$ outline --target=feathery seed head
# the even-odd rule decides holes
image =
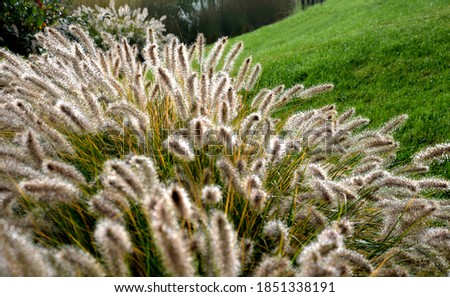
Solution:
[[[417,181],[417,186],[418,186],[420,190],[432,189],[439,190],[450,190],[450,182],[446,180],[435,178],[429,178],[425,179],[422,179]]]
[[[156,187],[159,183],[159,179],[158,174],[154,165],[152,161],[148,157],[132,155],[131,157],[130,155],[128,162],[129,164],[137,169],[141,175],[141,178],[147,189],[152,189]]]
[[[190,136],[192,137],[194,145],[195,148],[202,147],[204,143],[204,136],[205,134],[211,126],[211,122],[205,117],[194,118],[190,123]]]
[[[418,188],[417,186],[417,182],[408,179],[403,177],[389,176],[387,176],[378,181],[378,186],[381,187],[403,188],[404,188],[412,192],[416,192]]]
[[[220,212],[216,212],[212,214],[211,221],[211,231],[214,257],[215,263],[220,276],[227,276],[229,277],[238,275],[240,267],[240,263],[238,257],[238,250],[236,244],[236,235],[231,225],[224,214]]]
[[[400,128],[406,122],[408,118],[408,115],[404,114],[396,117],[395,117],[383,125],[380,129],[380,133],[385,134],[389,134],[394,132]]]
[[[283,93],[278,99],[275,105],[275,107],[280,107],[291,100],[292,99],[298,96],[299,93],[304,90],[304,85],[302,84],[296,84],[288,90]]]
[[[385,177],[385,176],[389,176],[389,173],[383,170],[376,170],[372,172],[371,172],[363,177],[364,181],[365,184],[369,185]]]
[[[265,99],[266,97],[270,92],[270,90],[266,88],[262,88],[253,99],[252,102],[252,108],[254,108],[259,107],[259,106],[264,97]]]
[[[207,59],[205,62],[204,66],[204,70],[208,71],[211,70],[215,70],[216,67],[224,51],[226,43],[228,42],[228,38],[226,37],[222,37],[216,42],[208,55]]]
[[[287,227],[282,221],[278,220],[274,220],[266,223],[263,229],[263,234],[268,238],[276,241],[277,244],[287,245],[288,243],[288,235],[289,231]]]
[[[291,277],[295,275],[295,271],[291,263],[288,258],[270,257],[265,256],[261,261],[257,268],[255,270],[253,276],[258,277]]]
[[[144,56],[147,62],[151,68],[155,68],[160,66],[161,64],[158,51],[158,45],[156,44],[149,44],[145,47],[144,51],[145,55]]]
[[[194,276],[194,269],[191,256],[188,249],[189,245],[185,240],[179,229],[175,230],[164,224],[158,224],[153,227],[156,235],[156,239],[167,270],[172,276],[181,277],[190,277]]]
[[[228,160],[224,159],[219,159],[216,164],[220,172],[223,181],[230,186],[236,190],[237,192],[242,193],[243,190],[241,186],[237,171],[236,169]]]
[[[262,184],[260,178],[256,175],[251,175],[245,180],[244,184],[244,188],[248,193],[253,189],[260,189],[262,188]]]
[[[70,181],[81,184],[85,184],[87,182],[86,181],[84,177],[74,166],[61,162],[59,162],[51,160],[44,160],[42,166],[44,172],[55,175],[55,177],[61,177]]]
[[[231,128],[225,126],[221,126],[219,127],[218,128],[218,132],[220,140],[225,146],[228,153],[229,153],[232,151],[234,143],[233,142],[233,132]]]
[[[195,156],[190,147],[188,143],[183,139],[178,137],[176,138],[173,136],[168,136],[170,137],[166,140],[165,140],[163,144],[166,149],[172,154],[178,158],[182,159],[180,160],[190,161],[194,160]]]
[[[74,125],[74,127],[75,127],[81,131],[90,131],[94,130],[91,127],[92,120],[91,122],[78,110],[72,106],[71,106],[65,102],[61,101],[57,103],[57,107],[62,114],[66,117],[70,124]]]
[[[308,173],[314,177],[324,180],[326,180],[328,179],[328,175],[325,169],[319,165],[317,164],[309,164],[307,168]]]
[[[89,207],[92,212],[110,219],[113,220],[121,220],[122,218],[122,214],[120,210],[110,201],[106,200],[104,196],[100,194],[92,198],[89,202]]]
[[[368,259],[361,254],[351,250],[344,248],[342,248],[332,252],[330,264],[336,266],[340,272],[340,275],[353,275],[352,271],[357,270],[361,270],[362,275],[369,275],[373,270],[372,266]],[[349,265],[352,267],[345,267]]]
[[[213,205],[219,203],[222,199],[222,195],[221,191],[219,187],[214,185],[208,185],[202,188],[202,202],[208,205]]]
[[[244,87],[246,76],[247,78],[248,71],[250,67],[250,65],[252,61],[252,57],[251,56],[246,58],[240,68],[236,79],[234,85],[235,89],[239,91],[240,90]]]
[[[319,195],[323,198],[326,203],[333,203],[337,201],[338,201],[336,193],[335,193],[326,180],[316,180],[313,184],[313,186],[317,191]]]
[[[128,187],[132,190],[134,195],[130,197],[136,197],[143,200],[144,194],[144,188],[142,183],[138,176],[133,172],[129,166],[123,161],[112,160],[105,163],[106,172],[110,172],[114,174],[125,182]]]
[[[222,124],[227,124],[230,122],[231,112],[229,104],[227,101],[222,100],[219,104],[218,118],[218,122]]]
[[[250,91],[248,90],[252,90],[256,84],[261,74],[262,70],[261,63],[260,65],[259,63],[254,66],[252,71],[248,78],[248,79],[245,86],[245,90]]]
[[[56,254],[56,257],[62,264],[71,276],[101,277],[106,276],[106,274],[101,266],[93,256],[81,250],[76,249],[73,247],[69,246],[64,248]]]
[[[54,178],[52,179],[39,179],[24,181],[19,184],[20,188],[29,194],[37,197],[39,201],[44,202],[52,203],[61,202],[68,203],[75,202],[79,197],[79,190],[73,185],[61,179]]]
[[[334,85],[332,84],[319,84],[321,85],[314,86],[304,90],[299,95],[300,98],[309,98],[314,96],[325,92],[330,91],[334,88]]]
[[[235,61],[242,51],[244,46],[242,42],[237,42],[239,43],[235,43],[232,48],[229,52],[225,58],[224,66],[223,70],[227,72],[230,72],[233,68]]]
[[[189,63],[187,50],[184,44],[179,44],[176,49],[177,53],[177,64],[180,70],[180,72],[183,76],[188,77],[190,68]]]
[[[346,219],[344,219],[334,222],[333,227],[338,233],[345,237],[350,235],[353,231],[353,226],[352,222]]]
[[[305,209],[301,209],[296,215],[296,220],[300,222],[302,221],[307,222],[307,224],[315,228],[319,228],[323,226],[327,223],[327,219],[324,214],[323,214],[312,206],[309,207]]]
[[[6,221],[2,219],[0,223],[0,276],[13,276],[46,277],[53,276],[53,272],[49,264],[43,251],[33,244],[31,240],[27,235],[23,234],[16,228],[15,228]]]
[[[174,94],[178,93],[177,84],[174,77],[173,77],[167,69],[162,67],[158,67],[156,71],[158,75],[160,84],[165,88],[168,93]]]
[[[349,108],[351,109],[348,109],[336,118],[336,123],[337,125],[341,125],[354,115],[356,111],[354,108]]]
[[[265,205],[266,199],[267,201],[267,196],[266,192],[261,189],[258,189],[254,188],[250,191],[249,198],[250,203],[254,209],[258,211],[262,211]]]
[[[264,175],[266,167],[266,160],[264,159],[259,159],[257,160],[256,160],[251,169],[253,173],[254,174],[261,177],[262,176]]]
[[[190,218],[192,213],[192,207],[187,193],[184,188],[180,187],[176,185],[172,185],[168,191],[168,196],[173,204],[174,208],[176,211],[179,217],[186,220]]]
[[[112,276],[127,276],[129,273],[125,258],[127,254],[131,252],[132,245],[128,234],[125,228],[119,223],[108,219],[104,219],[97,223],[94,235],[96,243],[105,262],[109,273]]]
[[[198,64],[202,66],[202,71],[204,70],[203,67],[203,62],[205,47],[205,43],[206,43],[204,35],[201,33],[200,32],[197,36],[196,43],[196,48],[198,52]]]
[[[434,160],[444,160],[444,159],[449,157],[450,155],[450,143],[444,143],[446,144],[441,144],[430,147],[427,148],[418,153],[413,157],[413,161],[416,163],[428,163]]]
[[[242,123],[240,131],[241,138],[243,139],[248,136],[249,136],[252,131],[253,126],[258,122],[260,121],[262,117],[260,113],[253,113],[249,115],[242,121]]]
[[[263,115],[270,111],[271,106],[273,101],[274,101],[274,96],[273,92],[269,92],[267,95],[262,98],[260,106],[258,111]]]

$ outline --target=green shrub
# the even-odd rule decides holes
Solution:
[[[59,19],[64,18],[68,15],[68,11],[65,5],[62,4],[60,0],[23,0],[19,1],[15,0],[4,0],[0,5],[0,29],[2,32],[0,39],[0,46],[6,47],[12,51],[22,55],[27,55],[38,51],[34,36],[34,34],[41,31],[46,27],[55,24]]]

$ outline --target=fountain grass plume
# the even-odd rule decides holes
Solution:
[[[105,218],[104,220],[98,222],[94,234],[96,243],[104,260],[110,276],[127,276],[129,273],[129,269],[126,262],[126,256],[131,250],[132,245],[128,234],[125,228],[118,223]]]

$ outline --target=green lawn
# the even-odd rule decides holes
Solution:
[[[428,145],[450,141],[450,0],[410,0],[406,1],[388,0],[328,0],[324,4],[314,6],[277,23],[234,39],[244,41],[246,49],[244,55],[252,54],[255,60],[263,65],[263,73],[259,84],[259,88],[284,84],[288,87],[300,81],[307,86],[325,82],[332,82],[337,86],[333,92],[315,98],[301,105],[297,101],[281,113],[336,103],[339,111],[355,106],[357,113],[372,119],[371,125],[377,126],[390,118],[406,112],[410,117],[406,125],[397,133],[396,137],[402,145],[397,162],[404,162],[411,154]],[[450,161],[434,166],[433,173],[450,179]]]

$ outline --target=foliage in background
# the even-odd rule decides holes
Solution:
[[[0,5],[0,46],[6,47],[12,51],[25,56],[38,51],[34,36],[34,34],[41,31],[46,27],[55,24],[58,20],[67,16],[69,12],[64,4],[59,0],[3,0]]]
[[[403,114],[380,126],[364,130],[369,120],[355,115],[353,108],[339,114],[334,105],[301,111],[276,118],[277,111],[294,102],[301,104],[311,97],[333,89],[332,83],[308,87],[298,83],[288,88],[283,85],[252,92],[261,72],[261,65],[252,63],[252,57],[236,60],[244,47],[240,42],[228,47],[226,38],[222,38],[207,52],[202,34],[190,47],[174,38],[161,45],[149,29],[140,61],[137,48],[110,38],[107,50],[98,49],[85,31],[72,25],[69,29],[77,40],[69,40],[51,27],[37,37],[49,54],[26,60],[2,49],[0,105],[1,142],[0,167],[1,218],[0,223],[0,271],[2,275],[117,276],[162,276],[166,275],[247,276],[447,275],[450,268],[450,201],[435,199],[435,193],[449,190],[450,182],[426,175],[433,161],[447,159],[450,153],[450,143],[423,149],[405,166],[392,166],[399,145],[391,135],[408,119]]]
[[[147,30],[152,29],[157,38],[162,39],[165,27],[162,23],[166,16],[162,16],[159,20],[152,18],[148,20],[148,12],[147,8],[143,8],[131,9],[127,4],[116,9],[114,0],[111,0],[108,7],[101,7],[96,5],[95,8],[83,5],[75,10],[70,17],[70,22],[79,24],[84,29],[89,32],[89,34],[94,40],[99,47],[104,47],[106,43],[102,32],[108,33],[119,42],[125,37],[131,45],[137,45],[140,50],[142,50],[146,41]]]

